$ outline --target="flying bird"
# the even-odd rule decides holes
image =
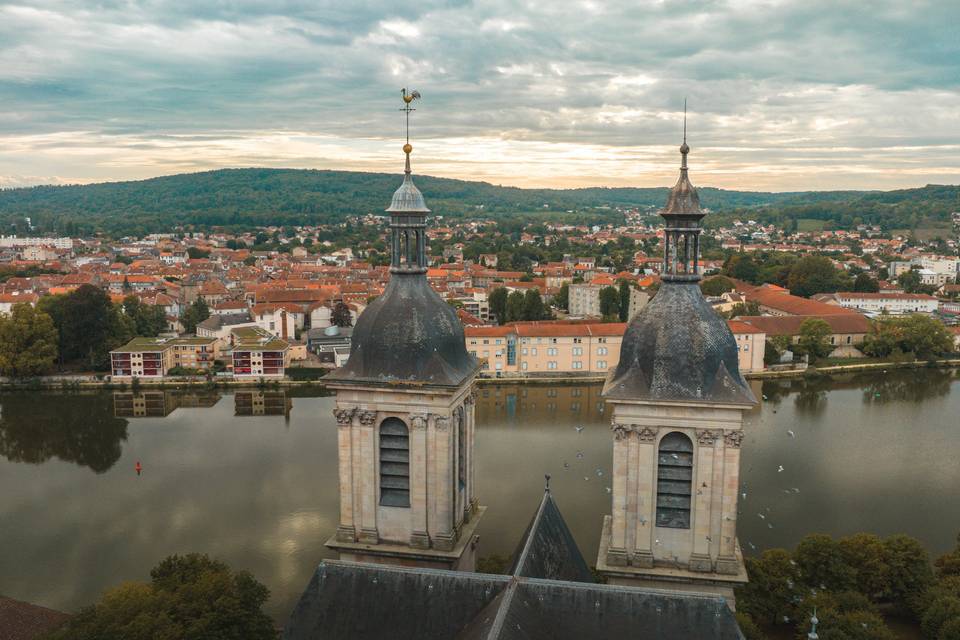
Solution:
[[[585,427],[581,426],[576,426],[574,427],[577,433],[579,433],[583,431]]]

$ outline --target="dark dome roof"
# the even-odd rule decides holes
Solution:
[[[423,275],[393,274],[385,292],[370,304],[359,317],[353,331],[350,355],[348,363],[325,378],[334,382],[413,384],[457,386],[478,369],[478,361],[466,351],[463,328],[453,307],[446,303],[429,285]]]
[[[696,282],[664,282],[651,302],[632,320],[624,334],[618,366],[608,377],[603,390],[603,397],[616,400],[691,401],[742,404],[753,404],[757,401],[739,371],[737,343],[725,320],[720,317],[705,300]]]

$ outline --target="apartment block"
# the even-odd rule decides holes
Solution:
[[[232,361],[234,377],[281,377],[285,375],[285,368],[289,366],[290,356],[289,344],[284,340],[273,335],[260,327],[243,327],[232,330]]]
[[[622,339],[628,323],[523,322],[500,326],[465,327],[466,349],[479,360],[485,372],[504,376],[518,375],[547,376],[564,374],[581,375],[605,375],[618,364]],[[763,356],[766,333],[760,328],[745,323],[730,321],[729,325],[738,344],[740,372],[758,371],[763,369]]]
[[[570,284],[568,291],[568,308],[570,316],[583,317],[600,317],[600,299],[599,295],[602,287],[598,284],[580,283],[582,284]]]
[[[214,338],[192,337],[162,338],[137,337],[118,349],[111,351],[111,365],[113,377],[161,378],[169,374],[170,369],[177,367],[196,369],[206,369],[211,367],[218,354],[217,342]]]

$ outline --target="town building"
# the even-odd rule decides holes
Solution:
[[[501,326],[466,326],[464,330],[467,350],[479,360],[483,372],[488,375],[545,377],[563,375],[605,375],[618,365],[622,340],[628,323],[612,323],[565,321],[515,322]],[[762,329],[744,322],[727,321],[738,345],[740,371],[744,373],[764,370],[763,356],[766,334]]]
[[[353,331],[353,327],[339,327],[335,325],[331,325],[324,328],[314,328],[309,330],[307,334],[307,350],[318,356],[321,362],[333,364],[337,367],[342,367],[348,361]]]
[[[765,333],[767,337],[786,336],[795,344],[799,339],[803,323],[811,318],[825,321],[830,328],[829,343],[841,351],[830,355],[834,357],[860,357],[864,355],[856,350],[864,341],[870,330],[870,322],[865,316],[858,314],[840,314],[838,315],[806,316],[740,316],[735,320],[752,326]]]
[[[934,297],[926,294],[897,292],[897,293],[838,292],[829,294],[822,294],[814,296],[815,300],[859,311],[866,314],[887,314],[896,315],[912,313],[935,313],[938,309],[938,300]]]
[[[257,326],[235,328],[231,330],[231,358],[234,378],[256,377],[283,377],[290,361],[289,344],[284,340]]]
[[[609,375],[602,390],[605,401],[612,405],[613,450],[612,513],[604,520],[596,568],[611,584],[646,586],[719,595],[734,607],[734,588],[748,579],[737,537],[739,475],[743,414],[757,404],[753,394],[739,371],[739,348],[730,327],[709,305],[700,291],[699,245],[701,210],[697,191],[689,181],[687,163],[688,146],[684,138],[680,176],[661,214],[665,221],[661,288],[651,302],[632,320],[624,336],[618,366]]]
[[[586,283],[569,284],[568,295],[568,310],[570,315],[576,317],[600,317],[600,290],[604,287],[598,284]]]
[[[161,378],[170,375],[170,369],[179,368],[197,370],[207,370],[213,367],[213,363],[219,355],[219,346],[215,338],[185,336],[172,338],[135,337],[125,345],[110,352],[112,376],[116,378]]]

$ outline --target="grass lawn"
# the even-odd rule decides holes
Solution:
[[[812,232],[823,231],[827,221],[815,219],[797,219],[797,230],[800,232]]]

